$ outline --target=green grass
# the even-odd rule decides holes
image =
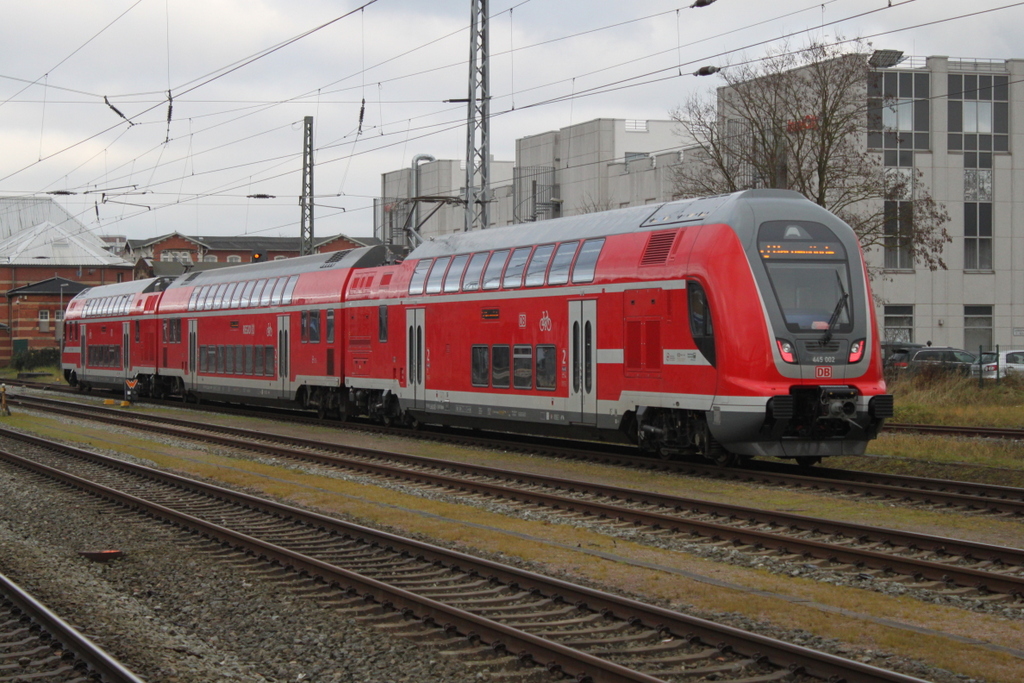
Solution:
[[[62,368],[55,366],[46,366],[35,368],[22,370],[19,372],[32,373],[45,373],[45,376],[36,377],[32,380],[41,382],[64,383]],[[0,380],[17,379],[19,371],[12,367],[4,367],[0,369]]]
[[[1024,428],[1024,379],[1016,376],[1001,379],[999,384],[989,379],[981,387],[978,380],[959,376],[927,375],[899,377],[888,383],[888,389],[895,397],[895,422],[963,426],[982,426],[1012,428]]]

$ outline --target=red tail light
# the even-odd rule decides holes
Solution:
[[[893,367],[899,368],[903,368],[904,369],[908,367],[908,363],[906,362],[895,362],[894,364],[893,362]]]
[[[863,356],[865,345],[865,339],[861,339],[856,341],[851,345],[848,362],[851,364],[859,362]]]
[[[782,358],[786,363],[792,364],[796,364],[795,348],[792,343],[786,340],[777,338],[776,340],[779,351]]]

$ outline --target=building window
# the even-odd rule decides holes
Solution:
[[[219,261],[216,255],[205,255],[203,258],[203,262],[211,263],[215,263]]]
[[[914,342],[914,305],[885,305],[884,310],[884,341],[888,342],[907,343]]]
[[[229,255],[226,260],[227,263],[241,263],[242,259],[240,255]]]
[[[884,231],[884,260],[885,268],[889,270],[911,270],[914,266],[911,247],[912,243],[912,201],[884,201],[885,218]]]
[[[289,257],[282,255],[277,255],[279,256],[275,256],[273,260],[276,261],[284,260]]]
[[[49,310],[42,310],[42,309],[38,311],[38,319],[41,321],[48,321],[50,317],[50,313]]]
[[[887,71],[870,73],[868,80],[868,147],[872,149],[884,149],[887,157],[905,151],[930,149],[930,86],[928,73],[920,73]],[[898,164],[886,162],[889,167]]]
[[[1008,152],[1008,76],[957,74],[950,74],[948,78],[948,146],[950,151]]]
[[[964,305],[964,348],[973,353],[980,348],[985,350],[993,348],[993,305]]]
[[[986,203],[964,202],[964,270],[992,270],[993,266],[992,223],[992,203]]]

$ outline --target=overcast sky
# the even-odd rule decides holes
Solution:
[[[45,2],[0,0],[0,196],[42,196],[59,190],[58,200],[96,234],[147,238],[177,230],[190,235],[298,236],[303,117],[315,117],[315,235],[372,235],[372,208],[382,173],[404,167],[419,152],[445,159],[464,159],[466,105],[443,102],[467,96],[470,0],[303,0],[52,0]],[[718,86],[718,77],[696,78],[690,74],[704,64],[723,66],[757,56],[784,40],[797,47],[812,39],[868,37],[876,48],[902,49],[907,55],[991,59],[1024,58],[1017,44],[1024,21],[1024,3],[1006,0],[719,0],[705,9],[670,0],[491,0],[491,151],[496,159],[513,160],[515,139],[596,118],[663,119],[688,93]],[[249,199],[252,194],[274,195],[275,199]]]

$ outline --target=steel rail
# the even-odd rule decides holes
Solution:
[[[23,589],[7,576],[0,574],[0,593],[43,629],[66,650],[71,653],[88,668],[92,675],[100,676],[103,683],[144,683],[141,679],[125,667],[111,655],[98,646]],[[16,675],[13,680],[20,680]]]
[[[481,575],[527,590],[536,590],[560,602],[582,605],[618,618],[683,637],[687,635],[732,648],[735,652],[756,659],[766,657],[777,665],[818,678],[856,682],[922,683],[921,679],[850,660],[706,620],[436,546],[194,480],[49,441],[49,449],[74,454],[155,481],[200,492],[214,498],[312,526],[329,533],[353,537],[446,566]],[[594,683],[658,683],[662,680],[588,654],[376,580],[173,509],[1,450],[0,458],[130,508],[179,524],[200,534],[258,556],[273,559],[291,569],[339,586],[344,585],[381,603],[412,611],[419,619],[436,624],[455,624],[464,634],[476,636],[493,647],[507,650]]]

